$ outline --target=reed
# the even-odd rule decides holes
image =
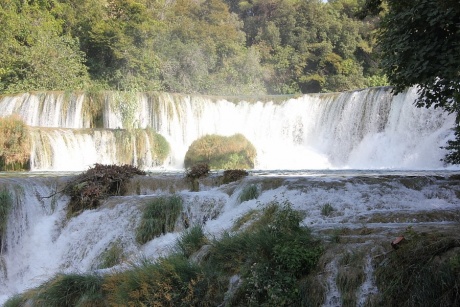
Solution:
[[[0,118],[0,171],[24,170],[29,168],[31,145],[30,136],[28,127],[20,117],[16,115],[11,115],[11,116]]]

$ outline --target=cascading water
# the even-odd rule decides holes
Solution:
[[[151,128],[165,137],[171,146],[171,155],[161,167],[180,169],[187,149],[193,141],[207,134],[232,135],[241,132],[257,149],[256,169],[435,169],[444,168],[441,160],[446,151],[441,149],[453,135],[454,116],[437,109],[416,108],[413,104],[417,92],[413,88],[406,93],[393,96],[390,88],[373,88],[359,91],[331,94],[312,94],[280,101],[252,102],[240,101],[235,103],[225,99],[164,93],[158,94],[133,94],[128,98],[107,92],[104,99],[102,132],[98,134],[89,131],[75,130],[59,128],[90,128],[91,122],[84,110],[86,101],[83,94],[64,95],[64,93],[26,94],[3,98],[0,102],[0,115],[18,114],[30,125],[48,132],[33,133],[32,171],[51,170],[57,171],[82,170],[95,163],[120,163],[124,161],[120,152],[113,154],[116,146],[112,131],[123,128]],[[140,156],[140,160],[152,161],[142,153],[133,148],[131,155]],[[158,168],[158,164],[141,162],[139,166],[146,169]]]
[[[342,300],[341,289],[336,285],[337,277],[342,273],[338,256],[345,251],[358,250],[364,252],[364,261],[361,265],[363,280],[356,292],[358,306],[364,306],[369,297],[378,292],[373,273],[373,257],[389,246],[383,245],[409,227],[445,228],[458,226],[459,208],[458,168],[446,169],[440,160],[446,152],[441,148],[453,135],[454,117],[439,110],[417,108],[412,104],[416,96],[415,88],[397,96],[392,95],[389,88],[375,88],[353,92],[307,95],[283,100],[250,102],[225,99],[174,94],[132,94],[124,106],[118,94],[106,93],[102,100],[101,114],[90,114],[85,94],[46,93],[9,96],[0,98],[0,116],[19,114],[31,127],[32,146],[31,165],[34,172],[23,174],[0,174],[0,191],[10,191],[14,204],[8,216],[6,232],[0,235],[0,305],[15,294],[40,285],[59,273],[111,272],[124,266],[98,270],[99,259],[115,242],[121,246],[127,263],[145,258],[155,258],[168,252],[184,228],[183,218],[190,224],[201,223],[209,236],[218,236],[223,231],[231,229],[235,221],[249,211],[260,209],[272,202],[288,202],[296,209],[306,214],[302,223],[324,238],[333,229],[348,229],[350,244],[333,251],[325,266],[321,282],[326,286],[324,306],[337,306]],[[200,192],[190,192],[181,170],[185,152],[193,141],[206,134],[232,135],[241,132],[257,149],[257,170],[238,182],[219,186],[215,177],[202,184]],[[86,211],[70,219],[66,217],[67,196],[58,193],[69,178],[48,173],[44,176],[37,171],[83,171],[94,163],[131,163],[147,169],[163,168],[180,169],[179,172],[162,172],[134,182],[128,196],[107,198],[100,208]],[[160,236],[143,245],[135,241],[135,230],[141,217],[143,204],[158,196],[173,193],[183,198],[184,208],[174,232]],[[132,130],[123,128],[150,128],[164,136],[171,145],[171,157],[161,166],[149,150],[154,144],[148,130]],[[240,203],[239,194],[248,185],[256,185],[260,193],[258,198]],[[334,208],[331,214],[323,214],[322,209],[328,204]],[[355,235],[364,229],[371,237]]]

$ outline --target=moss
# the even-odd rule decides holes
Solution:
[[[184,165],[186,168],[198,163],[205,163],[209,165],[211,169],[250,169],[254,168],[256,153],[255,147],[241,134],[235,134],[235,135],[228,137],[216,135],[207,135],[193,142],[190,146],[185,156]]]

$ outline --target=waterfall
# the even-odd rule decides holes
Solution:
[[[32,171],[49,170],[83,170],[95,163],[133,163],[145,169],[163,167],[181,170],[186,151],[193,141],[207,134],[217,134],[225,136],[241,133],[257,148],[256,169],[437,169],[445,167],[441,161],[446,152],[442,148],[453,135],[454,116],[437,109],[416,108],[413,103],[417,97],[415,88],[393,97],[389,86],[341,93],[311,94],[283,99],[267,97],[258,101],[203,96],[162,93],[105,93],[100,101],[102,107],[97,107],[95,101],[83,93],[68,94],[60,92],[22,94],[14,96],[5,96],[0,99],[0,116],[19,114],[29,126],[35,127],[32,133],[33,143],[31,157]],[[171,156],[161,165],[134,149],[122,160],[116,150],[118,140],[113,136],[115,131],[130,128],[151,128],[165,137],[171,146]]]

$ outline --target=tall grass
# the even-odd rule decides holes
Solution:
[[[386,258],[376,269],[376,279],[380,292],[378,306],[460,306],[460,240],[441,236],[435,233],[427,234],[412,233],[405,236],[407,243],[391,253]]]
[[[252,184],[253,185],[251,185],[244,187],[238,198],[239,202],[242,203],[242,202],[254,199],[257,199],[259,195],[259,192],[257,186]]]
[[[160,197],[147,204],[145,208],[139,225],[136,231],[136,239],[138,243],[143,244],[158,236],[174,231],[175,224],[183,208],[183,201],[181,197],[174,195],[169,197]]]
[[[179,238],[176,243],[178,252],[186,257],[190,257],[194,253],[200,249],[205,244],[209,243],[207,238],[204,233],[203,228],[200,224],[198,224],[191,227],[185,232]]]
[[[11,116],[0,118],[0,170],[21,170],[29,168],[30,152],[31,144],[29,131],[28,127],[18,115],[12,115]]]
[[[59,274],[36,289],[30,290],[21,296],[16,296],[7,301],[4,306],[13,307],[27,306],[44,307],[62,307],[85,306],[106,306],[105,300],[102,289],[103,277],[92,274]]]

